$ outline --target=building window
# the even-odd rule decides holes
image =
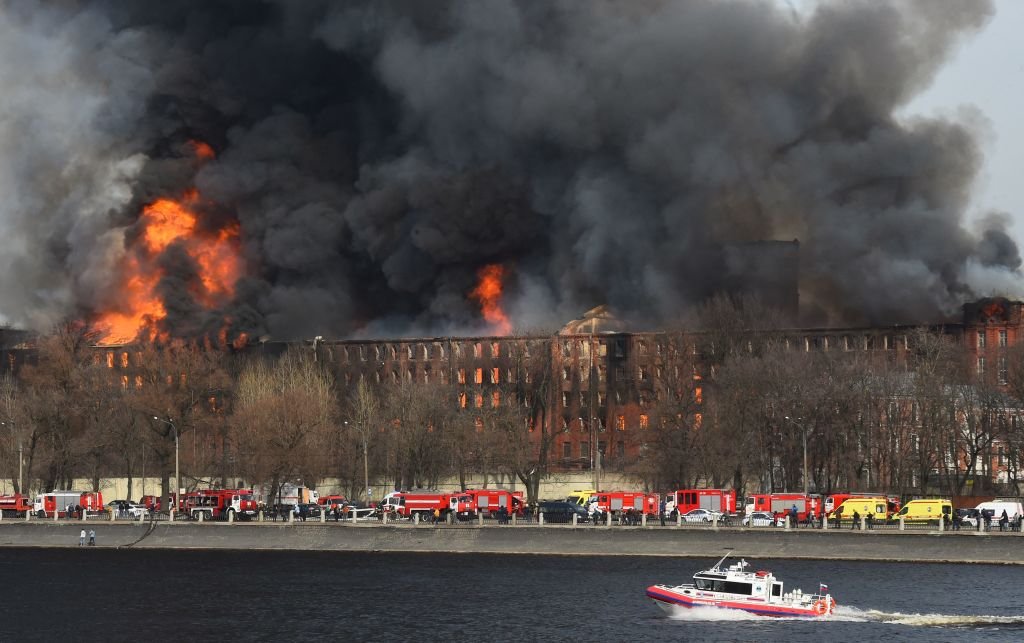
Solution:
[[[457,342],[453,346],[453,351],[455,359],[461,359],[463,354],[463,349],[462,344]]]
[[[1004,348],[1008,346],[1007,337],[1007,330],[1003,329],[998,331],[998,344],[1000,348]]]
[[[392,345],[388,347],[388,353],[391,360],[395,360],[397,357],[396,346]]]
[[[430,346],[426,345],[421,345],[422,359],[426,360],[430,360]]]
[[[571,458],[571,443],[567,442],[562,443],[563,451],[563,458],[567,459]]]
[[[562,393],[562,404],[563,408],[568,408],[571,403],[571,396],[570,392],[564,391]]]
[[[646,414],[641,414],[639,417],[639,429],[649,429],[649,416]]]
[[[506,382],[510,382],[509,383],[513,382],[513,378],[512,369],[510,368],[506,370]]]
[[[603,418],[597,418],[596,422],[597,424],[597,428],[598,432],[604,432],[605,428],[604,422]]]
[[[360,361],[366,361],[366,356],[365,347],[360,345],[359,350],[359,357]]]
[[[606,367],[602,365],[598,367],[597,371],[598,373],[598,382],[604,382],[606,378]]]
[[[496,408],[500,406],[500,399],[501,401],[500,391],[496,390],[492,392],[491,399],[491,406]]]
[[[483,394],[479,392],[475,394],[475,404],[476,408],[482,408],[484,403]]]
[[[569,367],[563,367],[562,372],[562,379],[563,381],[567,381],[569,380],[571,376],[571,372]]]
[[[617,339],[614,344],[615,346],[615,356],[620,357],[624,356],[625,348],[623,340]]]
[[[696,404],[702,404],[703,400],[702,391],[702,386],[698,386],[694,388],[694,399]]]
[[[423,383],[425,384],[429,384],[430,382],[430,373],[429,368],[424,368],[423,375]]]
[[[976,341],[978,349],[986,349],[986,335],[984,330],[978,330],[977,333],[977,339]]]
[[[466,384],[466,371],[463,367],[457,370],[457,384]]]
[[[646,393],[640,393],[638,397],[638,403],[641,408],[646,408],[648,405],[648,399]]]
[[[985,357],[977,357],[977,374],[982,377],[985,373]]]
[[[473,358],[482,358],[482,345],[479,341],[473,344]]]
[[[399,379],[397,370],[392,370],[391,374],[391,378],[393,383],[398,383]]]
[[[561,422],[561,428],[563,432],[568,432],[569,430],[569,419],[566,417],[562,417]]]
[[[445,348],[443,344],[439,343],[435,345],[436,351],[439,357],[439,359],[444,360],[445,358]]]
[[[606,393],[604,392],[598,392],[597,400],[598,402],[598,406],[603,408],[606,404]]]
[[[414,346],[412,345],[407,345],[406,348],[407,357],[410,361],[415,359],[415,353]]]
[[[998,359],[998,382],[1001,386],[1007,384],[1008,379],[1008,375],[1007,358],[1004,356],[1000,356]]]
[[[590,454],[590,442],[580,442],[579,447],[579,456],[581,459],[585,459],[589,458]]]
[[[646,342],[640,340],[637,344],[638,351],[640,355],[646,355],[647,353],[647,346]]]
[[[460,392],[458,395],[458,399],[459,407],[463,409],[467,408],[467,396],[466,392]]]
[[[483,368],[475,368],[474,381],[477,384],[483,384],[483,374],[482,376]]]
[[[606,343],[602,342],[600,342],[598,346],[598,355],[604,358],[607,354],[607,347]]]
[[[491,370],[491,384],[500,384],[500,369],[497,367],[493,367]]]
[[[568,341],[563,341],[562,346],[562,351],[563,357],[569,357],[571,354],[571,343]]]
[[[649,380],[649,368],[645,366],[638,366],[638,377],[641,382],[645,382]]]
[[[410,368],[410,369],[407,370],[406,375],[406,381],[408,382],[412,382],[414,378],[414,370]]]
[[[618,415],[616,418],[616,429],[621,431],[625,430],[625,415]]]
[[[374,348],[375,360],[379,360],[378,361],[382,359],[381,347],[377,346],[374,346]]]
[[[491,342],[491,357],[495,358],[500,357],[500,344],[497,342]]]

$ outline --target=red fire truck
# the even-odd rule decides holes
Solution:
[[[819,521],[823,511],[823,503],[820,495],[816,494],[805,495],[801,493],[774,493],[772,494],[754,494],[746,498],[744,509],[745,516],[755,512],[768,512],[778,516],[790,512],[793,506],[797,506],[798,518],[801,523],[808,521],[808,516],[812,516]]]
[[[831,494],[825,498],[823,509],[826,514],[830,514],[846,500],[850,498],[864,497],[879,498],[886,498],[887,502],[887,509],[889,514],[896,514],[901,508],[900,496],[874,492],[852,492],[850,493],[843,493]]]
[[[0,495],[0,511],[3,517],[19,517],[24,516],[26,512],[32,511],[33,507],[28,497],[18,494],[11,495]]]
[[[653,515],[657,516],[660,504],[660,496],[656,494],[650,494],[642,492],[626,491],[601,491],[591,496],[591,501],[597,500],[597,508],[602,514],[610,512],[614,514],[631,509],[643,514]]]
[[[475,511],[472,505],[472,497],[464,492],[450,493],[435,491],[411,491],[409,492],[393,492],[386,495],[378,506],[378,511],[383,514],[394,513],[401,517],[412,518],[414,514],[420,514],[421,520],[427,520],[431,518],[435,509],[439,510],[442,517],[446,519],[450,515],[458,517],[470,517]]]
[[[96,515],[104,512],[102,492],[62,491],[55,490],[49,493],[37,495],[33,503],[32,512],[40,518],[61,517],[68,517],[68,508],[72,507],[74,511],[79,507],[88,514]]]
[[[257,505],[253,491],[249,489],[206,489],[188,493],[183,496],[184,504],[184,510],[190,519],[198,520],[201,514],[204,520],[219,519],[227,519],[233,514],[235,519],[255,517],[257,513]]]
[[[696,509],[705,509],[722,513],[727,515],[736,512],[736,492],[732,490],[712,489],[688,489],[672,492],[671,497],[675,504],[674,510],[681,514]]]
[[[496,515],[502,507],[506,508],[510,515],[514,513],[521,516],[524,508],[523,493],[518,491],[512,492],[501,489],[485,489],[479,490],[469,489],[462,493],[470,497],[470,508],[471,514],[481,513],[485,515]]]
[[[140,498],[139,503],[141,505],[148,509],[159,512],[162,508],[162,497],[155,495],[145,495]],[[176,494],[170,491],[169,495],[170,505],[174,507]],[[177,511],[181,511],[180,505]]]

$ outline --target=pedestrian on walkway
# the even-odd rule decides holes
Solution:
[[[660,525],[664,527],[666,524],[665,518],[666,508],[666,504],[665,500],[661,500],[659,507]]]
[[[96,544],[96,537],[95,530],[90,530],[89,533],[89,540],[88,545],[91,546],[95,546]]]
[[[1007,530],[1009,519],[1008,514],[1004,508],[1000,517],[999,522],[999,526],[1000,532]]]
[[[851,530],[857,529],[860,520],[860,516],[859,512],[855,510],[852,517]]]
[[[86,530],[82,529],[80,533],[79,544],[80,547],[85,546],[86,540]]]
[[[798,510],[795,502],[790,509],[790,523],[793,528],[799,527]]]

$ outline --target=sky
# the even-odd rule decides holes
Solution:
[[[1024,39],[1021,32],[1024,27],[1024,0],[996,0],[996,14],[983,31],[966,40],[957,54],[941,71],[932,86],[906,107],[906,114],[953,114],[973,106],[983,115],[985,164],[973,193],[974,205],[971,216],[975,218],[993,210],[1009,213],[1013,225],[1010,235],[1020,243],[1024,238],[1024,190],[1021,184],[1021,171],[1024,166]]]

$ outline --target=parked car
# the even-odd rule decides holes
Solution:
[[[765,527],[772,527],[777,525],[777,519],[771,512],[754,512],[749,515],[744,517],[742,521],[742,526]]]
[[[684,513],[681,517],[683,522],[692,523],[711,523],[717,516],[718,522],[723,522],[724,514],[705,509],[700,508]]]
[[[568,523],[572,522],[572,516],[576,514],[578,523],[585,523],[590,519],[586,509],[574,503],[563,501],[551,501],[549,502],[540,502],[538,508],[539,512],[543,514],[545,523]]]
[[[316,518],[320,518],[322,510],[320,505],[313,503],[301,503],[298,505],[298,518],[301,520]]]
[[[132,503],[127,500],[120,499],[118,500],[113,500],[107,503],[107,508],[114,511],[117,516],[127,515],[129,507]]]

